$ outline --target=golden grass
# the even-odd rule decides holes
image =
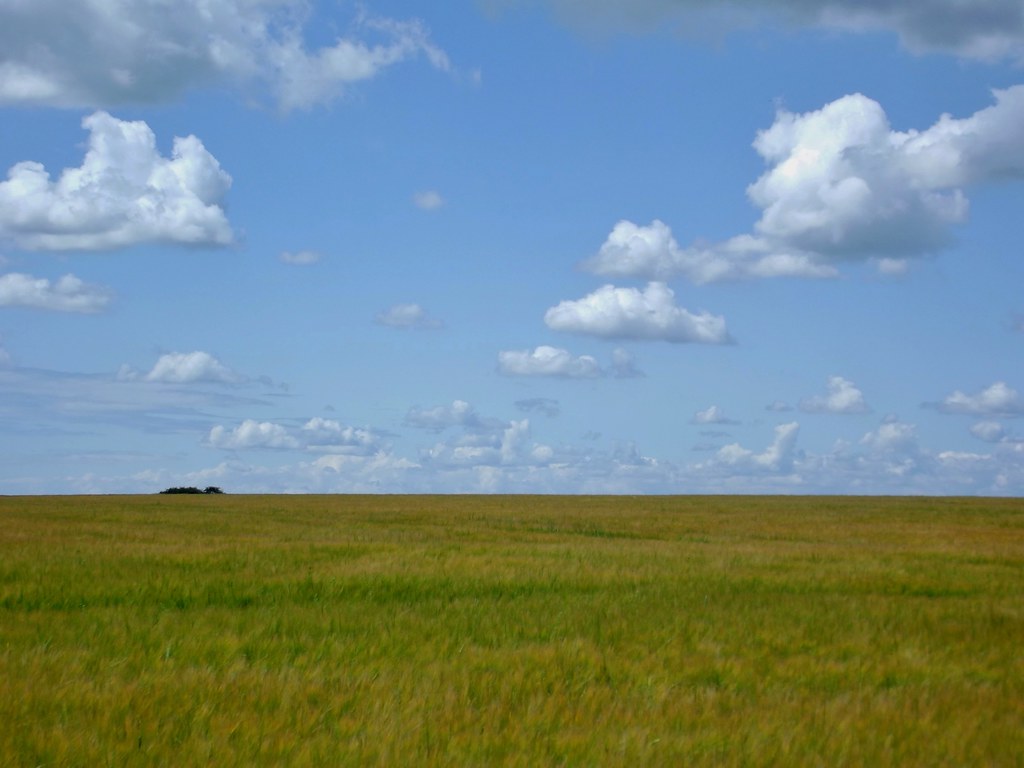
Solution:
[[[144,497],[0,498],[0,766],[378,765],[849,765],[853,766],[1024,765],[1024,500],[742,497],[154,496]]]

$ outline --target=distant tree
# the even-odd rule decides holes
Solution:
[[[202,491],[194,485],[183,486],[183,484],[166,490],[161,490],[160,494],[223,494],[224,492],[215,485],[207,485]]]

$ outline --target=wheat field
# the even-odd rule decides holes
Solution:
[[[0,497],[0,766],[500,765],[515,766],[1024,766],[1024,500],[828,497],[247,496]]]

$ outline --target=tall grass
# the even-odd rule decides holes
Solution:
[[[376,765],[861,765],[865,766],[1024,765],[1024,500],[737,497],[359,497],[156,496],[148,497],[0,498],[0,766]]]

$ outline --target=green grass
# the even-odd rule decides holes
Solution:
[[[1024,500],[740,497],[413,497],[154,496],[146,497],[0,498],[0,766],[491,765],[1024,766]]]

